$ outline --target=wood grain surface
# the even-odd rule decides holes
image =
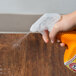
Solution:
[[[64,52],[65,48],[59,47],[61,46],[57,43],[53,44],[52,45],[50,41],[48,44],[45,44],[40,34],[35,33],[33,34],[28,34],[30,35],[24,34],[0,34],[0,76],[76,76],[76,74],[72,72],[64,66],[63,60]]]

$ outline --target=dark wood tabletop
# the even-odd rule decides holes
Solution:
[[[30,33],[29,35],[25,34],[0,34],[0,76],[76,76],[76,73],[74,73],[68,69],[64,66],[63,57],[64,57],[65,47],[60,47],[59,43],[50,44],[52,43],[50,41],[47,45],[43,40],[41,34],[34,33],[32,34]]]

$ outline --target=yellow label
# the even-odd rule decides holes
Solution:
[[[75,72],[76,72],[76,54],[73,58],[63,64],[67,65],[65,66],[67,67],[71,70]]]

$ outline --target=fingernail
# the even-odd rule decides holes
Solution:
[[[66,45],[63,43],[61,43],[60,46],[63,47]]]
[[[47,38],[46,42],[47,44],[49,40]]]
[[[45,43],[49,42],[47,41],[49,40],[44,38]]]
[[[54,43],[53,39],[52,41],[51,39],[51,43]]]
[[[57,40],[58,44],[60,41],[61,40]]]

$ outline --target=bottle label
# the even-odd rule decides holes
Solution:
[[[76,72],[76,55],[68,61],[64,63],[69,69],[75,72]]]

